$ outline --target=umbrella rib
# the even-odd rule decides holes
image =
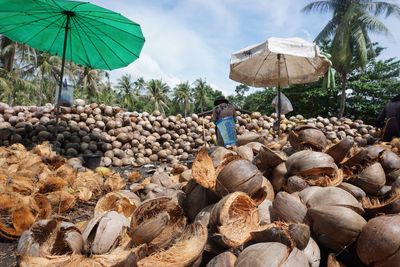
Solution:
[[[55,43],[59,35],[60,34],[63,27],[59,27],[58,31],[54,39],[53,40],[53,41],[48,49],[48,51],[50,51]],[[63,24],[64,26],[64,23]]]
[[[288,66],[285,55],[283,55],[284,63],[285,61],[285,66],[287,74],[287,76],[288,86],[290,84],[290,80],[289,75]],[[280,81],[279,82],[280,84]]]
[[[254,80],[255,80],[262,67],[264,63],[267,59],[271,53],[271,51],[269,51],[269,52],[266,57],[265,57],[263,61],[260,65],[255,75],[254,76]]]
[[[108,68],[109,69],[111,69],[109,65],[105,59],[91,39],[89,35],[88,35],[86,31],[82,26],[81,28],[83,32],[84,32],[88,39],[92,44],[94,48],[95,48],[97,52],[100,56],[105,64]],[[81,24],[83,25],[90,30],[88,26],[81,20]],[[115,54],[115,53],[106,43],[105,45]],[[105,42],[99,38],[103,43]],[[118,56],[117,56],[118,58],[120,57]],[[92,67],[91,65],[90,67]]]
[[[127,20],[127,22],[119,20],[108,18],[106,19],[108,20],[115,21],[121,23],[129,25],[137,26],[141,26],[139,24],[129,20]],[[131,32],[123,30],[115,26],[109,24],[103,21],[101,21],[102,24],[113,28],[117,30],[128,34],[132,34]],[[94,18],[99,18],[103,19],[104,17],[93,15],[92,15],[89,17],[83,14],[78,14],[82,17],[90,19],[91,18],[96,17]],[[144,40],[144,38],[136,35],[131,35],[137,38],[141,40]],[[92,12],[96,12],[98,11],[94,11]],[[100,22],[99,20],[98,22]]]
[[[317,69],[315,65],[311,62],[309,58],[306,58],[306,59],[314,69],[316,72],[317,70]]]
[[[88,55],[86,48],[83,44],[83,40],[81,35],[79,31],[77,31],[77,34],[81,42],[83,48],[85,52],[86,58],[89,64],[90,65],[91,65],[90,61],[90,57]],[[77,28],[78,28],[78,27],[82,29],[83,33],[84,31],[80,24],[75,21],[75,19],[71,20],[73,21]]]
[[[61,14],[55,14],[57,15],[52,15],[48,17],[41,19],[37,19],[33,21],[26,22],[16,25],[16,26],[1,32],[2,34],[6,34],[7,32],[12,31],[22,26],[26,26],[25,25],[33,23],[43,21],[41,20],[45,20],[59,16]],[[11,26],[12,24],[8,25],[3,25],[6,26]],[[53,23],[54,23],[54,21],[50,22]]]
[[[97,36],[100,41],[111,50],[114,55],[119,58],[122,63],[126,64],[126,63],[119,55],[115,53],[114,49],[111,48],[103,39],[98,36]],[[115,39],[108,35],[104,34],[104,32],[100,30],[99,30],[100,32],[106,36],[107,36],[121,47],[125,49],[128,52],[132,54],[138,58],[140,57],[134,53],[124,46],[118,43]],[[89,26],[93,26],[94,27],[90,22],[85,19],[83,19]],[[88,28],[94,35],[94,32],[88,27]]]

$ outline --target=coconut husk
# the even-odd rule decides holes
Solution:
[[[367,193],[371,194],[375,194],[385,185],[386,181],[386,176],[381,164],[377,162],[362,170],[357,176],[355,183]]]
[[[291,250],[283,244],[275,242],[270,242],[266,243],[259,243],[246,247],[239,255],[235,264],[235,267],[253,267],[276,266],[290,266],[305,267],[309,267],[308,261],[306,257],[303,252],[295,248]]]
[[[193,179],[195,179],[197,183],[206,188],[211,189],[215,187],[216,181],[216,174],[215,170],[214,165],[211,158],[208,154],[207,148],[203,147],[199,151],[196,156],[192,166],[192,175]]]
[[[318,267],[320,266],[321,256],[320,250],[318,245],[314,240],[313,238],[310,238],[308,243],[306,247],[303,251],[303,252],[306,256],[310,265],[310,267]]]
[[[347,138],[344,139],[335,145],[333,145],[327,149],[325,153],[326,153],[331,156],[334,160],[336,164],[340,164],[346,157],[349,153],[355,142]]]
[[[369,266],[383,266],[387,267],[392,266],[398,266],[400,257],[400,237],[399,233],[400,229],[400,215],[389,215],[381,216],[371,219],[364,227],[357,241],[357,254],[363,263]]]
[[[207,267],[221,267],[219,266],[228,267],[234,267],[236,262],[237,258],[232,252],[226,251],[216,256],[212,259],[210,260],[206,266]]]
[[[42,178],[40,178],[36,186],[39,188],[39,193],[45,194],[50,192],[63,190],[67,185],[67,182],[63,179],[59,177],[51,175],[49,175]]]
[[[257,168],[257,167],[247,160],[238,158],[234,156],[232,156],[225,159],[223,163],[221,164],[217,170],[217,182],[215,187],[215,191],[221,196],[224,196],[230,193],[237,191],[241,191],[246,193],[250,196],[254,195],[262,186],[263,176],[261,172]]]
[[[135,230],[148,220],[155,217],[160,213],[167,212],[169,216],[169,219],[164,228],[157,237],[153,238],[148,244],[149,250],[150,252],[166,248],[172,243],[174,239],[180,236],[185,228],[186,224],[186,219],[183,213],[182,209],[177,202],[170,198],[166,197],[157,197],[159,198],[150,199],[142,203],[137,207],[132,216],[131,221],[129,235],[132,237]],[[152,239],[150,237],[146,237],[142,236],[141,239],[146,240]],[[154,233],[148,233],[149,235],[154,236]]]
[[[237,155],[237,153],[231,150],[229,150],[224,147],[217,147],[211,154],[210,156],[214,165],[215,168],[217,168],[228,155]]]
[[[384,214],[395,214],[400,212],[400,191],[397,189],[392,187],[392,189],[386,194],[380,197],[368,196],[363,197],[361,201],[364,209],[367,213],[371,215]]]
[[[310,148],[317,151],[321,151],[324,150],[327,144],[327,140],[325,136],[322,131],[321,131],[315,127],[307,125],[301,125],[296,127],[289,133],[288,140],[293,148],[296,150],[302,150],[300,149]]]
[[[142,266],[143,267],[147,266],[152,267],[156,266],[175,267],[180,267],[189,266],[199,258],[203,252],[204,248],[206,244],[208,235],[207,232],[207,228],[203,225],[199,223],[195,223],[186,227],[184,232],[171,247],[165,250],[156,252],[138,262],[138,266]]]
[[[297,247],[298,249],[303,250],[307,245],[309,241],[310,237],[310,229],[308,225],[304,224],[290,223],[290,224],[283,222],[274,222],[250,233],[252,237],[256,242],[278,242],[286,245],[291,248]]]
[[[333,158],[327,154],[320,152],[316,152],[308,150],[303,150],[295,153],[288,158],[286,162],[287,172],[288,175],[296,175],[304,177],[308,176],[323,175],[330,175],[339,169],[334,162]]]
[[[360,188],[354,185],[348,183],[342,182],[338,187],[348,192],[353,195],[356,199],[360,201],[365,197],[366,197],[366,193]]]
[[[252,148],[246,145],[244,146],[239,146],[236,151],[240,157],[241,156],[244,159],[251,161],[253,161],[254,156]]]
[[[238,247],[251,239],[250,232],[254,231],[258,226],[259,218],[258,211],[255,204],[249,196],[242,192],[236,192],[228,195],[215,204],[211,212],[210,221],[210,225],[211,229],[214,234],[213,236],[219,243],[232,248]]]
[[[42,142],[44,143],[35,146],[31,151],[44,159],[52,159],[57,156],[56,152],[54,152],[49,142]]]
[[[339,262],[336,258],[335,254],[331,253],[332,254],[329,254],[327,261],[327,267],[345,267],[345,265]]]
[[[111,192],[120,190],[125,188],[126,184],[125,180],[117,173],[113,173],[108,176],[107,176],[105,181],[104,184],[104,190],[107,192]]]
[[[86,266],[90,267],[105,266],[129,266],[136,267],[138,259],[134,251],[138,249],[128,250],[124,250],[121,248],[117,248],[108,254],[97,255],[93,255],[89,258],[82,255],[76,254],[65,256],[52,256],[52,255],[44,257],[23,257],[20,263],[21,267],[47,267],[60,266],[67,267]]]
[[[94,173],[96,172],[90,171],[84,171],[86,172],[81,172],[77,173],[77,177],[75,181],[73,182],[72,187],[73,189],[77,190],[78,188],[85,187],[89,189],[93,194],[94,196],[98,196],[102,194],[103,190],[103,186],[104,180],[101,175]]]
[[[140,204],[140,199],[133,193],[129,191],[125,190],[120,190],[122,191],[111,192],[99,199],[94,209],[94,216],[98,216],[105,212],[110,211],[115,211],[119,213],[124,215],[125,217],[130,218],[134,211]]]
[[[70,186],[73,184],[77,177],[76,171],[69,165],[68,164],[64,164],[55,170],[55,171],[54,175],[61,178],[66,181],[67,181],[69,186]]]
[[[345,207],[350,209],[362,215],[364,211],[362,206],[355,197],[346,191],[342,189],[335,187],[318,187],[314,186],[303,190],[304,191],[299,192],[299,196],[302,202],[308,207],[317,207],[321,206],[334,207]]]
[[[83,240],[85,241],[85,247],[86,251],[90,251],[95,254],[103,254],[109,252],[118,246],[121,236],[125,233],[126,229],[129,225],[128,219],[124,216],[114,211],[109,211],[98,216],[89,221],[86,227],[82,233]]]
[[[139,171],[134,171],[130,172],[127,176],[128,182],[136,182],[140,181],[143,177]]]
[[[11,192],[5,193],[0,193],[0,211],[2,215],[0,218],[0,236],[11,240],[16,239],[27,229],[34,223],[38,216],[41,216],[40,210],[35,201],[31,196],[23,196],[17,193]]]
[[[351,209],[343,206],[325,206],[322,205],[314,207],[310,207],[307,214],[312,219],[312,230],[320,244],[334,251],[338,252],[350,245],[356,240],[362,228],[366,223],[365,219]]]
[[[1,187],[2,187],[7,191],[11,191],[19,193],[23,195],[31,195],[35,190],[35,181],[29,176],[21,175],[18,173],[10,175],[4,175],[0,180]]]
[[[272,203],[272,207],[271,212],[272,212],[273,220],[278,221],[278,220],[286,222],[297,222],[301,223],[305,221],[307,210],[306,206],[301,202],[299,198],[285,192],[279,192],[276,197]]]
[[[64,213],[74,207],[76,203],[76,198],[71,194],[67,191],[55,191],[47,194],[46,195],[52,206],[53,210],[59,214]]]

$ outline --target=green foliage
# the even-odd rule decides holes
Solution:
[[[153,79],[147,82],[147,94],[151,103],[152,103],[153,107],[153,109],[147,111],[159,111],[164,114],[165,114],[165,110],[168,110],[168,104],[169,100],[168,95],[167,95],[170,90],[170,87],[165,83],[160,80]]]

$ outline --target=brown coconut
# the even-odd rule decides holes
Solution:
[[[371,194],[375,194],[385,185],[386,181],[386,176],[381,164],[378,161],[362,170],[357,176],[355,183],[367,193]]]
[[[288,140],[293,148],[296,150],[300,150],[306,148],[310,148],[317,151],[321,151],[324,150],[327,144],[327,140],[323,132],[317,128],[312,126],[306,125],[300,125],[302,126],[297,126],[289,133]]]
[[[267,243],[258,243],[250,246],[244,249],[239,255],[237,260],[235,264],[236,267],[253,267],[276,266],[287,266],[308,267],[309,265],[307,258],[304,253],[296,248],[292,250],[283,244],[275,242],[269,242]]]
[[[345,158],[349,153],[355,142],[347,138],[343,139],[343,140],[327,149],[325,153],[331,156],[334,160],[336,164],[340,164]]]
[[[357,254],[363,263],[369,266],[381,266],[379,267],[399,266],[400,262],[400,215],[387,215],[374,218],[369,221],[363,228],[357,242]]]
[[[228,251],[227,251],[220,254],[219,254],[209,261],[206,267],[234,267],[236,262],[237,258],[232,252]]]
[[[306,206],[301,202],[299,198],[285,192],[279,192],[276,197],[272,203],[272,210],[271,210],[274,221],[295,222],[301,223],[305,221],[307,210]]]

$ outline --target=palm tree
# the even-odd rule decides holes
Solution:
[[[165,114],[165,109],[169,109],[167,104],[168,98],[167,94],[169,90],[169,86],[165,83],[164,83],[160,80],[153,79],[149,81],[148,80],[146,88],[148,96],[153,103],[154,107],[154,111],[159,111]]]
[[[118,93],[121,99],[121,102],[124,108],[125,107],[130,111],[134,109],[134,104],[138,97],[138,94],[136,90],[135,84],[136,83],[132,82],[132,78],[130,74],[124,74],[120,79],[119,77],[118,82],[116,88],[118,89]]]
[[[184,82],[186,83],[181,83],[176,86],[174,90],[174,101],[179,104],[183,104],[184,114],[185,118],[187,115],[187,111],[188,111],[190,107],[191,89],[189,82]]]
[[[139,77],[134,83],[134,87],[136,92],[137,92],[138,95],[143,94],[146,89],[146,82],[143,77]]]
[[[195,86],[193,90],[194,92],[194,96],[196,104],[197,105],[201,106],[200,107],[201,112],[205,111],[204,110],[204,107],[206,107],[209,100],[208,97],[209,92],[211,91],[211,87],[209,86],[205,80],[201,79],[197,79],[194,83]]]
[[[318,43],[327,39],[332,39],[332,44],[330,53],[333,66],[339,74],[341,81],[341,88],[339,118],[344,115],[346,99],[347,79],[348,74],[355,68],[365,68],[369,58],[374,52],[369,34],[372,33],[379,33],[388,34],[389,30],[382,22],[378,20],[377,16],[384,15],[387,17],[393,15],[400,16],[400,7],[392,1],[358,0],[325,0],[321,1],[316,1],[309,4],[303,8],[303,12],[310,12],[314,11],[323,13],[332,12],[332,18],[314,40]]]
[[[35,85],[31,82],[21,78],[21,73],[20,69],[14,68],[11,72],[3,68],[0,68],[0,97],[3,99],[7,99],[8,104],[12,106],[16,104],[17,96],[22,94],[24,97],[20,100],[22,100],[21,104],[31,104],[32,96],[37,89]]]

